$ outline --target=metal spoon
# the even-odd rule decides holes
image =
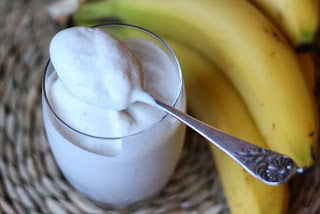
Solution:
[[[155,98],[154,98],[157,104],[166,112],[197,132],[198,133],[222,150],[236,161],[253,176],[265,183],[271,185],[277,185],[288,180],[297,172],[302,172],[303,170],[297,167],[296,163],[290,158],[279,153],[268,150],[227,134],[200,121]]]

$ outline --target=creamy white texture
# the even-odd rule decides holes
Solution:
[[[114,36],[98,28],[74,27],[61,31],[53,37],[50,46],[50,57],[62,84],[72,95],[91,105],[97,106],[119,111],[124,110],[133,103],[137,101],[152,102],[152,98],[143,91],[143,69],[139,59],[135,54],[125,43]]]
[[[89,198],[100,203],[120,207],[130,204],[143,201],[160,191],[168,181],[177,163],[182,148],[185,131],[185,125],[169,116],[163,118],[164,112],[150,105],[140,102],[135,102],[126,109],[121,111],[111,110],[107,108],[90,104],[69,92],[55,71],[50,62],[46,69],[44,80],[43,101],[43,113],[45,127],[51,150],[62,172],[72,186]],[[184,87],[179,71],[179,66],[169,49],[158,39],[141,30],[136,34],[137,30],[131,28],[132,32],[140,38],[125,38],[123,41],[130,46],[139,58],[145,74],[144,81],[145,91],[168,103],[172,103],[176,100],[175,107],[184,112],[186,104]],[[120,136],[128,136],[114,139],[93,137],[83,134],[68,127],[58,119],[56,115],[67,124],[80,131],[91,135],[103,137]],[[130,29],[126,27],[125,32]]]
[[[101,30],[78,27],[62,31],[55,36],[50,47],[51,60],[57,73],[53,73],[49,78],[47,89],[49,100],[54,110],[65,123],[82,132],[94,136],[116,138],[136,133],[151,126],[162,118],[165,113],[152,105],[154,101],[149,93],[169,103],[173,103],[179,92],[179,77],[174,66],[166,54],[154,44],[143,39],[129,38],[124,42]],[[121,149],[121,140],[117,139],[104,145],[93,144],[84,140],[75,142],[80,147],[99,154],[110,156],[120,155]],[[144,84],[146,92],[143,88]]]

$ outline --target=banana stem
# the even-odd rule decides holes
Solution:
[[[73,16],[74,20],[77,25],[89,25],[87,24],[93,25],[97,24],[97,20],[103,20],[109,17],[109,18],[114,16],[113,12],[114,10],[113,4],[107,0],[102,0],[98,1],[86,2],[81,5],[80,5],[79,9]]]

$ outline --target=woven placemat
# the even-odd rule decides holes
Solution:
[[[110,210],[101,208],[84,197],[72,188],[62,175],[55,162],[47,142],[42,119],[41,98],[41,84],[42,76],[48,57],[48,46],[53,35],[60,30],[58,25],[51,21],[47,14],[45,7],[52,1],[46,0],[0,0],[0,20],[1,24],[0,37],[0,213],[137,213],[174,213],[178,214],[189,213],[199,213],[216,214],[229,213],[220,182],[213,161],[206,144],[199,142],[204,140],[189,129],[182,155],[175,172],[168,185],[149,204],[134,210]],[[320,170],[319,153],[315,166],[304,174],[296,177],[290,182],[291,190],[290,213],[320,213]]]

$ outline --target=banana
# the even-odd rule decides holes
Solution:
[[[302,73],[304,74],[304,77],[308,85],[312,91],[313,92],[315,91],[316,83],[316,70],[311,53],[298,53],[298,58],[300,65],[302,69]]]
[[[318,116],[314,98],[303,78],[295,53],[282,37],[280,32],[252,5],[248,2],[243,0],[177,0],[173,1],[169,0],[156,1],[146,0],[110,0],[93,3],[84,4],[74,16],[76,23],[81,24],[85,20],[92,22],[108,17],[117,17],[123,22],[140,26],[162,35],[167,36],[188,45],[214,62],[226,75],[239,92],[249,109],[259,130],[262,134],[269,148],[276,151],[287,155],[295,160],[300,167],[310,166],[313,162],[317,145],[318,133]]]
[[[172,40],[165,38],[165,39],[176,54],[182,68],[187,95],[188,107],[192,114],[201,120],[218,128],[223,131],[246,140],[251,141],[260,146],[267,147],[243,101],[237,92],[223,75],[220,70],[207,59],[201,56],[192,50]],[[288,205],[289,192],[287,183],[279,186],[269,186],[256,179],[247,172],[231,158],[212,144],[209,143],[210,148],[213,155],[230,209],[232,213],[246,214],[279,213],[286,213]]]
[[[320,20],[319,13],[319,0],[249,0],[252,2],[259,8],[286,34],[288,38],[295,47],[302,50],[311,45],[312,44],[318,29]]]

